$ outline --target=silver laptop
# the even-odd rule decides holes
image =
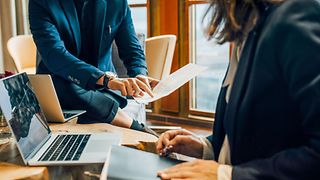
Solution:
[[[37,97],[39,101],[41,107],[48,122],[60,122],[62,123],[70,120],[86,112],[87,111],[81,110],[62,110],[55,89],[50,75],[28,75],[29,79]]]
[[[42,112],[41,108],[33,91],[26,73],[22,73],[6,78],[0,80],[0,106],[10,128],[15,137],[19,151],[25,163],[26,164],[34,166],[43,165],[64,165],[77,164],[102,163],[106,160],[108,152],[112,145],[119,145],[120,141],[119,135],[109,133],[77,134],[52,134],[52,133]]]

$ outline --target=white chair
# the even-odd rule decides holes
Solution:
[[[12,37],[8,40],[7,44],[7,48],[9,52],[9,53],[14,61],[15,67],[16,65],[17,72],[26,72],[29,74],[35,74],[36,70],[36,47],[34,43],[33,39],[31,35],[20,35]]]
[[[163,35],[154,37],[145,40],[145,46],[146,60],[148,68],[148,76],[158,79],[162,79],[170,74],[174,51],[175,47],[176,37],[175,35]],[[137,104],[134,100],[128,100],[128,106],[123,109],[128,115],[134,119],[144,123],[146,122],[145,104]],[[118,74],[122,77],[126,77],[126,69],[118,55],[118,53],[115,43],[112,50],[113,60],[113,64],[114,64]],[[143,41],[144,36],[139,40]]]
[[[147,38],[145,42],[145,46],[146,60],[148,68],[148,76],[155,78],[160,80],[170,75],[171,68],[176,42],[176,36],[174,35],[160,35],[162,36],[157,36],[149,38]]]

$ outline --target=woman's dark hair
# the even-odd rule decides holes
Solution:
[[[216,38],[220,44],[227,42],[238,41],[242,41],[248,32],[246,30],[252,29],[255,21],[259,18],[259,16],[263,10],[260,5],[275,4],[280,3],[285,0],[209,0],[209,6],[205,14],[204,18],[208,16],[209,20],[207,31],[209,39]]]

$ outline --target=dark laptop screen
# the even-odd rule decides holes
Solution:
[[[0,106],[5,117],[9,123],[14,134],[20,150],[24,157],[26,159],[43,140],[49,136],[50,132],[49,127],[41,110],[37,99],[34,93],[28,78],[26,74],[22,73],[7,78],[0,81]]]

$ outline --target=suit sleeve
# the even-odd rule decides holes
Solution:
[[[73,55],[67,50],[61,37],[47,9],[47,5],[44,1],[38,0],[30,0],[29,5],[29,12],[30,28],[36,45],[38,50],[42,57],[42,61],[51,72],[65,79],[75,83],[81,87],[88,90],[95,89],[95,85],[97,80],[103,75],[103,72],[91,65],[84,62]]]
[[[235,180],[250,179],[254,180],[259,179],[286,179],[290,180],[299,179],[319,179],[320,175],[320,52],[320,6],[318,2],[309,0],[303,1],[295,1],[295,0],[286,4],[285,10],[277,16],[278,21],[274,27],[273,35],[269,40],[275,42],[277,47],[274,48],[279,59],[279,66],[281,70],[288,87],[288,92],[297,106],[297,110],[301,113],[301,126],[305,139],[305,144],[298,147],[287,149],[280,152],[267,159],[260,159],[237,165],[233,167],[232,178]]]
[[[127,69],[129,78],[130,77],[134,77],[141,74],[142,75],[147,75],[147,67],[145,59],[145,56],[139,41],[136,35],[132,19],[131,14],[130,8],[129,8],[127,3],[124,3],[124,10],[125,8],[124,14],[124,18],[120,25],[119,29],[116,35],[115,40],[118,48],[119,54],[119,56],[123,61]]]

